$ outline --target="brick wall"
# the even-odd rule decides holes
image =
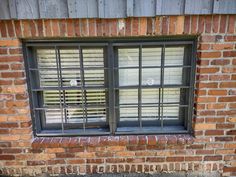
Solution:
[[[236,67],[236,15],[215,15],[213,16],[170,16],[151,18],[103,19],[36,20],[8,21],[0,21],[0,142],[0,174],[11,175],[33,175],[45,172],[52,174],[72,174],[123,172],[143,172],[152,173],[164,171],[188,171],[207,172],[218,171],[225,176],[236,175],[236,156],[235,152],[236,144]],[[160,36],[163,35],[199,35],[198,46],[198,54],[195,105],[196,110],[193,123],[194,131],[194,136],[189,135],[115,136],[59,138],[37,138],[33,137],[31,120],[21,44],[21,38],[48,38],[77,37],[116,36]]]

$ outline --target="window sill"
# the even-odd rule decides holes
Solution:
[[[56,148],[60,147],[69,148],[79,147],[90,146],[126,146],[133,145],[131,146],[140,145],[148,145],[155,146],[168,145],[188,145],[193,143],[194,139],[194,137],[190,135],[140,135],[134,136],[136,135],[131,135],[129,136],[108,136],[86,137],[38,137],[34,139],[32,143],[32,148],[34,149],[47,148]]]

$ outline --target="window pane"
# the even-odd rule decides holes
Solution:
[[[183,65],[184,51],[184,47],[169,47],[165,48],[165,65]]]
[[[119,72],[119,85],[121,86],[125,86],[138,85],[139,83],[138,84],[139,78],[139,74],[138,69],[120,69]]]
[[[165,68],[164,71],[164,84],[172,84],[170,85],[178,84],[182,84],[182,73],[183,68]]]
[[[132,49],[118,49],[119,68],[120,67],[134,66],[138,67],[139,65],[139,50],[138,48],[134,48]]]
[[[136,107],[122,107],[124,108],[120,108],[120,121],[138,121],[138,108]]]
[[[102,48],[98,49],[100,48],[94,48],[92,49],[82,49],[83,53],[83,66],[86,67],[104,67],[104,59],[103,50]]]
[[[84,70],[84,74],[85,86],[103,86],[105,85],[104,76],[104,70],[99,69],[101,70],[99,70],[91,69],[89,70]]]
[[[159,119],[158,112],[159,109],[157,105],[156,107],[142,107],[142,121],[154,120],[158,120]]]
[[[169,106],[171,107],[163,107],[163,120],[178,119],[179,119],[179,107],[175,106],[177,107]]]
[[[144,68],[146,69],[142,69],[142,85],[150,85],[148,86],[155,85],[159,85],[160,83],[160,68]]]
[[[80,68],[79,49],[60,49],[60,55],[61,67],[62,69],[67,68]]]
[[[119,103],[122,104],[138,104],[138,90],[136,89],[129,89],[125,90],[120,90],[119,93]]]
[[[158,103],[159,101],[159,89],[142,89],[142,103]]]
[[[64,109],[47,109],[46,111],[45,109],[46,124],[57,123],[62,123],[62,117],[64,121]]]
[[[161,64],[161,48],[142,48],[142,66],[160,66]]]
[[[56,60],[56,56],[55,49],[37,49],[37,53],[36,51],[37,57],[38,67],[39,69],[48,68],[55,68],[53,69],[57,68]]]
[[[40,69],[39,72],[40,87],[56,87],[60,86],[58,84],[58,76],[56,68],[55,70],[45,69]]]
[[[71,86],[80,86],[81,84],[81,79],[80,70],[62,70],[61,73],[62,86],[70,87]]]
[[[166,103],[179,103],[180,101],[180,88],[166,88],[164,89],[163,90],[163,102]]]

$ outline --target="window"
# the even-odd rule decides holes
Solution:
[[[28,81],[28,86],[30,94],[30,99],[35,132],[37,136],[68,135],[87,135],[110,134],[141,134],[174,133],[189,133],[191,130],[191,123],[193,107],[193,92],[195,69],[195,59],[194,55],[195,47],[195,43],[193,39],[174,41],[169,40],[165,41],[156,41],[148,39],[137,40],[131,39],[105,39],[100,42],[91,40],[75,42],[75,41],[56,42],[46,41],[27,41],[25,44],[25,59]]]

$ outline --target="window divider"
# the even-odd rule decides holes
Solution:
[[[59,51],[57,47],[55,45],[56,60],[56,65],[58,70],[57,71],[57,77],[58,81],[59,93],[60,106],[61,116],[61,122],[62,120],[61,125],[62,133],[64,133],[64,125],[63,116],[64,118],[63,114],[63,111],[64,107],[62,106],[61,95],[62,97],[61,92],[62,82],[60,67],[61,69],[60,64],[59,55]]]
[[[139,79],[138,94],[138,116],[140,130],[142,127],[142,89],[141,91],[142,83],[142,45],[139,45]]]

